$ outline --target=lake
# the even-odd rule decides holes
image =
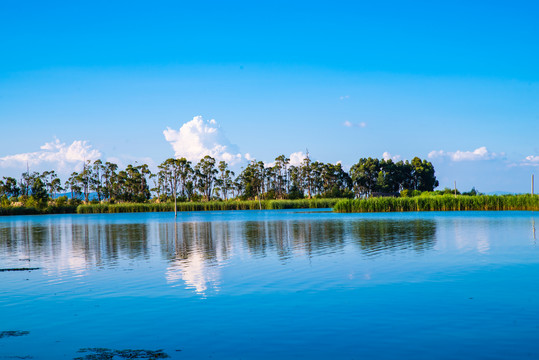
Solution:
[[[162,350],[154,358],[167,354],[171,359],[462,359],[490,359],[539,358],[539,249],[536,244],[535,223],[539,218],[535,212],[444,212],[356,214],[339,214],[318,210],[271,210],[179,213],[176,222],[172,213],[22,216],[0,218],[0,268],[40,268],[32,271],[0,271],[0,358],[65,359],[119,359],[128,356],[118,351],[130,349]]]

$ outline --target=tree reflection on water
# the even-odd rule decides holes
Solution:
[[[289,261],[294,258],[304,256],[309,257],[348,251],[358,251],[365,256],[381,255],[398,251],[413,251],[419,253],[432,249],[436,241],[436,222],[432,220],[294,220],[272,221],[250,221],[154,222],[130,223],[123,224],[102,222],[73,223],[68,221],[35,222],[18,220],[11,223],[3,223],[0,229],[0,252],[13,261],[27,258],[49,271],[68,271],[83,272],[88,268],[115,267],[135,261],[150,261],[154,259],[167,262],[165,278],[173,286],[183,284],[199,293],[204,293],[208,288],[219,289],[221,266],[234,256],[246,256],[254,258],[275,257],[282,261]]]

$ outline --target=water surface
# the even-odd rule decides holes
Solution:
[[[36,359],[73,359],[80,348],[141,349],[161,349],[174,359],[373,359],[413,358],[418,359],[498,359],[539,357],[539,257],[535,236],[535,212],[471,212],[363,214],[335,214],[325,211],[272,210],[180,213],[176,222],[170,213],[26,216],[0,218],[0,268],[40,267],[34,271],[0,272],[0,332],[20,332],[23,336],[0,337],[0,358],[29,357]]]

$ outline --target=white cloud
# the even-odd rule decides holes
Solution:
[[[101,153],[83,140],[77,140],[68,146],[56,138],[55,141],[47,143],[40,147],[40,151],[5,156],[0,158],[0,166],[5,167],[19,167],[28,165],[35,166],[45,163],[51,163],[61,170],[69,164],[80,164],[86,160],[97,160],[101,155]]]
[[[347,120],[343,122],[343,126],[348,127],[357,127],[364,128],[368,125],[367,124],[366,122],[353,123]]]
[[[300,151],[292,153],[289,157],[288,155],[289,161],[289,165],[298,167],[303,161],[306,157],[306,154]],[[275,166],[275,161],[271,161],[273,162],[264,162],[265,167],[271,167]]]
[[[455,162],[466,161],[472,161],[489,160],[502,157],[506,154],[503,153],[496,153],[488,151],[486,147],[484,146],[476,149],[472,151],[464,151],[458,150],[455,152],[447,152],[442,150],[436,151],[432,151],[428,154],[428,158],[448,158]]]
[[[399,155],[393,155],[386,151],[387,152],[384,152],[382,156],[385,161],[386,159],[386,161],[391,159],[391,160],[395,161],[395,162],[400,160],[401,158],[401,156]]]
[[[205,120],[200,116],[195,116],[192,120],[183,124],[179,130],[175,130],[168,127],[163,131],[166,141],[168,141],[174,149],[176,157],[184,157],[193,162],[197,162],[205,156],[208,155],[219,161],[223,160],[232,165],[239,163],[243,158],[236,148],[222,133],[215,120]]]
[[[342,100],[346,100],[350,98],[350,96],[348,95],[343,95],[345,96],[340,96],[339,99]]]
[[[532,155],[528,156],[523,160],[521,164],[525,166],[539,166],[539,156],[537,155]]]
[[[306,154],[300,151],[299,152],[295,152],[290,155],[290,165],[297,166],[299,166],[307,156],[306,155]]]

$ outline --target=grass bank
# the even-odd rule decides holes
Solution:
[[[236,210],[258,210],[261,206],[262,210],[281,209],[322,208],[332,208],[340,199],[302,199],[300,200],[264,200],[259,203],[258,201],[234,201],[236,200],[224,201],[196,202],[182,202],[177,204],[178,211],[203,211]],[[148,212],[161,212],[174,211],[174,203],[121,203],[117,204],[97,204],[79,205],[76,210],[80,214],[109,213]]]
[[[539,210],[539,195],[505,195],[501,196],[491,195],[481,195],[473,196],[457,195],[456,197],[452,195],[444,195],[442,196],[424,196],[396,198],[388,197],[349,200],[349,199],[339,200],[332,209],[336,212],[344,213],[361,212],[394,212],[417,211],[456,211],[479,210]]]

